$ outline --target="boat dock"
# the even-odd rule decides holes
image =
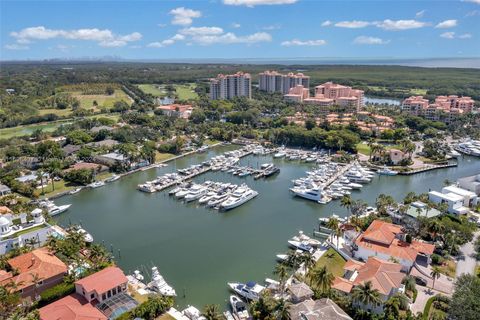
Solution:
[[[333,183],[341,176],[352,167],[355,163],[356,162],[350,162],[344,166],[336,173],[331,177],[324,183],[324,188],[328,187],[329,186]]]
[[[196,177],[209,171],[211,171],[211,167],[206,167],[199,171],[197,171],[189,175],[188,175],[176,180],[160,186],[156,188],[156,191],[162,191],[173,186],[181,183],[186,182]]]

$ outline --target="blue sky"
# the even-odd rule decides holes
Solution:
[[[46,1],[0,0],[0,33],[1,47],[0,56],[1,60],[116,56],[129,59],[229,58],[349,57],[372,58],[386,57],[405,58],[457,57],[480,57],[480,0],[434,1],[385,1],[243,0],[151,1],[134,0],[100,1]]]

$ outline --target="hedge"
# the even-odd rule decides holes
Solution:
[[[74,292],[75,291],[75,287],[74,283],[66,283],[64,282],[46,290],[40,294],[41,299],[40,299],[39,303],[39,307],[42,307],[49,304],[50,303],[66,296]]]

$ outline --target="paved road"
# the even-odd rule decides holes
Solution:
[[[475,239],[480,235],[480,232],[475,232],[472,242],[467,243],[460,247],[460,251],[462,252],[462,256],[458,260],[456,270],[456,278],[462,274],[474,274],[475,268],[477,262],[473,255],[475,253],[474,246]]]

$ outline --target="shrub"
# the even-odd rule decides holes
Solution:
[[[437,265],[441,265],[444,261],[444,259],[439,255],[434,253],[434,254],[431,255],[431,259],[433,264]]]
[[[64,282],[46,290],[41,293],[40,296],[41,298],[39,302],[39,307],[41,307],[47,305],[52,302],[64,297],[74,292],[75,291],[75,287],[74,283],[66,283]]]

